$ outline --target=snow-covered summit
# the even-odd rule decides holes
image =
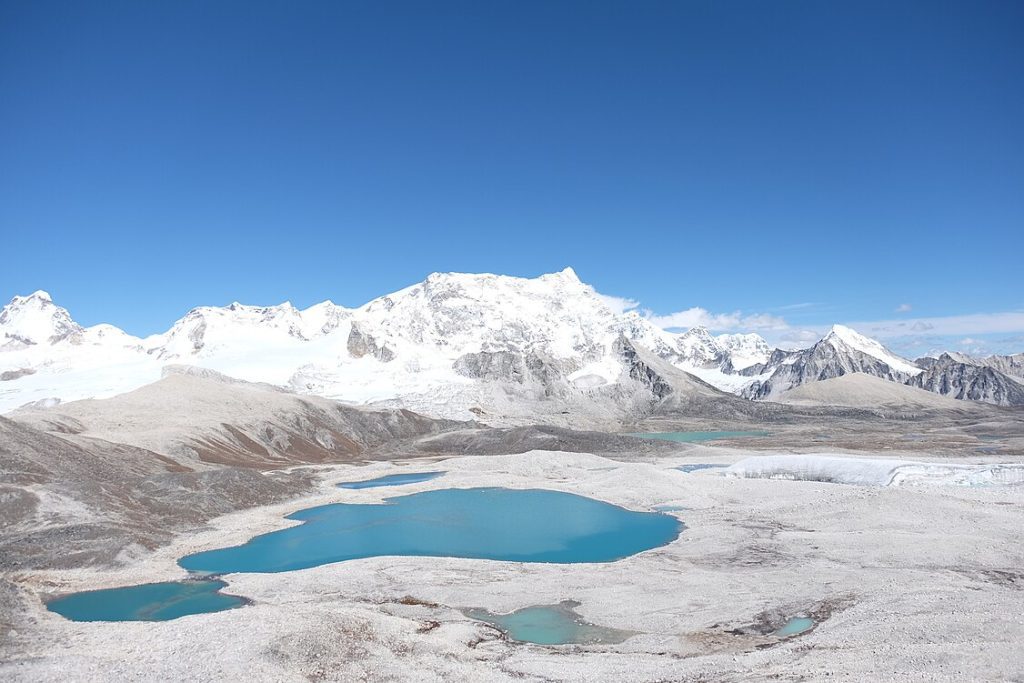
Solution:
[[[147,340],[148,351],[161,359],[182,358],[195,355],[210,356],[238,345],[250,346],[263,344],[284,338],[305,339],[301,313],[288,302],[274,306],[250,306],[235,302],[225,307],[205,306],[194,308],[172,326],[166,333],[152,337]]]
[[[744,334],[724,334],[717,336],[716,341],[729,354],[732,366],[736,370],[742,370],[758,364],[763,364],[767,362],[773,350],[764,338],[754,332]]]
[[[920,374],[921,369],[909,361],[891,352],[877,341],[861,334],[850,328],[836,323],[822,340],[841,350],[852,349],[882,361],[894,369],[912,375]]]
[[[563,356],[582,352],[617,321],[617,317],[592,287],[581,282],[571,268],[532,279],[488,274],[433,273],[420,283],[372,301],[354,311],[353,316],[363,328],[373,330],[375,335],[391,340],[395,346],[424,346],[464,353],[506,348],[541,351]]]
[[[67,310],[54,304],[49,294],[41,289],[27,296],[15,296],[0,312],[0,347],[17,348],[35,345],[52,345],[65,340],[74,340],[83,333],[83,328],[73,320]]]

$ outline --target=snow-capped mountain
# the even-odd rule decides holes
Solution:
[[[84,332],[83,328],[74,322],[66,310],[55,305],[47,292],[40,290],[26,296],[16,296],[0,312],[0,346],[6,349],[21,348],[36,345],[52,345],[64,340],[79,341]]]
[[[351,310],[326,301],[301,311],[288,303],[265,307],[241,305],[195,307],[163,333],[140,340],[106,324],[84,329],[43,293],[16,298],[3,310],[0,327],[6,341],[0,359],[0,371],[6,379],[0,386],[0,410],[9,410],[28,402],[110,396],[158,379],[163,366],[173,363],[197,365],[240,378],[287,386],[295,390],[355,402],[394,401],[436,414],[464,417],[497,405],[506,412],[516,400],[582,401],[598,391],[624,401],[631,369],[623,359],[622,338],[654,352],[657,356],[720,387],[749,380],[731,373],[768,347],[756,334],[717,338],[701,327],[679,335],[660,329],[635,311],[621,314],[608,307],[606,300],[569,269],[531,279],[484,274],[433,274],[424,281]]]
[[[301,311],[287,302],[276,306],[205,306],[192,309],[165,332],[140,340],[111,325],[81,326],[44,292],[15,297],[0,312],[0,413],[28,403],[112,396],[158,380],[167,364],[185,364],[213,370],[235,378],[284,386],[296,391],[357,403],[385,403],[443,417],[466,418],[486,415],[527,420],[545,414],[590,414],[597,420],[610,411],[633,411],[664,398],[665,376],[676,390],[697,391],[691,375],[721,391],[753,399],[772,399],[801,384],[858,372],[963,398],[998,403],[1016,402],[1018,381],[1010,373],[1022,373],[1024,354],[981,359],[953,358],[935,360],[926,371],[852,329],[837,325],[812,347],[798,351],[772,350],[758,334],[713,335],[701,326],[679,334],[659,328],[638,311],[619,312],[570,268],[531,279],[485,274],[436,273],[422,282],[350,309],[326,301]],[[649,355],[658,359],[658,372],[650,371]]]
[[[751,366],[759,372],[755,380],[741,390],[743,396],[756,399],[772,398],[791,388],[810,382],[828,379],[856,372],[864,373],[895,382],[903,383],[922,372],[917,366],[893,353],[876,341],[864,336],[845,326],[835,324],[826,336],[809,348],[797,351],[774,350],[764,367]]]
[[[716,337],[716,341],[728,356],[732,368],[737,372],[754,366],[766,364],[773,350],[761,336],[753,333],[745,334],[724,334]]]
[[[750,399],[777,399],[783,392],[801,385],[853,373],[861,373],[920,388],[957,399],[983,402],[998,405],[1024,405],[1024,354],[977,358],[961,353],[945,353],[937,358],[922,358],[912,362],[893,353],[878,342],[844,326],[836,325],[823,339],[807,349],[795,351],[774,350],[765,366],[753,365],[739,372],[752,376],[752,381],[737,392]]]

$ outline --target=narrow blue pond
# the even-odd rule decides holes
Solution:
[[[769,432],[761,431],[692,431],[686,432],[640,433],[632,433],[626,435],[640,438],[664,440],[683,443],[709,441],[719,439],[730,439],[734,438],[767,436]]]
[[[47,608],[73,621],[165,621],[192,614],[217,612],[242,606],[247,602],[242,598],[217,592],[227,585],[221,581],[197,581],[165,582],[76,593],[50,601]]]
[[[398,474],[384,476],[370,480],[340,483],[338,486],[345,489],[359,489],[401,485],[406,484],[417,483],[434,479],[444,474],[444,471]]]
[[[541,605],[529,607],[507,614],[497,614],[481,609],[471,609],[464,612],[470,618],[493,625],[513,640],[544,645],[620,643],[635,634],[630,631],[601,627],[584,621],[574,610],[580,604],[571,600],[555,605]]]
[[[777,637],[784,638],[801,634],[811,629],[816,624],[811,618],[795,617],[787,621],[788,622],[772,634]]]
[[[725,468],[729,466],[725,464],[718,464],[699,463],[695,464],[688,464],[677,467],[676,469],[685,473],[690,473],[703,470],[721,468]]]
[[[235,572],[282,572],[353,559],[381,556],[440,556],[526,562],[570,563],[609,562],[675,541],[684,526],[672,515],[633,511],[582,496],[540,489],[473,488],[469,489],[441,489],[388,499],[383,505],[332,504],[298,511],[287,518],[305,523],[256,537],[243,545],[188,555],[179,561],[180,566],[193,571],[219,574]]]

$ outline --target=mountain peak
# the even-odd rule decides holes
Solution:
[[[65,309],[54,304],[48,291],[38,290],[27,296],[15,296],[7,306],[0,310],[0,344],[11,343],[18,345],[32,345],[48,342],[52,344],[67,338],[80,335],[84,330],[76,323]]]
[[[876,340],[866,336],[847,326],[835,324],[821,341],[834,345],[838,344],[862,353],[884,362],[894,369],[912,375],[918,374],[922,371],[909,361],[889,351],[886,347]]]
[[[572,267],[568,266],[556,274],[564,279],[576,282],[580,282],[580,279],[575,271]]]
[[[49,304],[53,302],[50,294],[43,290],[37,290],[34,292],[25,296],[17,295],[13,297],[8,305],[13,306],[22,305],[33,302],[37,302],[41,304]]]
[[[841,339],[865,339],[865,337],[852,328],[839,324],[833,324],[830,330],[826,337],[837,337]]]

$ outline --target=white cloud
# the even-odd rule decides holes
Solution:
[[[900,313],[904,313],[912,311],[912,306],[907,303],[901,303],[895,310],[895,312]]]
[[[789,329],[789,324],[781,317],[763,313],[745,315],[741,321],[740,328],[744,328],[761,331],[779,331]]]
[[[664,315],[656,315],[648,311],[647,316],[652,323],[664,329],[687,328],[702,326],[714,331],[724,332],[735,331],[775,331],[789,329],[789,325],[783,318],[766,313],[744,314],[740,311],[729,313],[714,313],[700,307],[692,308]]]
[[[639,302],[633,299],[602,294],[595,292],[600,299],[613,311],[618,314],[637,308],[639,306]]]
[[[956,342],[956,348],[961,351],[973,355],[985,355],[990,353],[989,346],[986,341],[970,337],[966,337]]]
[[[822,330],[808,329],[793,329],[777,336],[776,343],[779,348],[789,350],[807,348],[822,338],[823,334]]]

